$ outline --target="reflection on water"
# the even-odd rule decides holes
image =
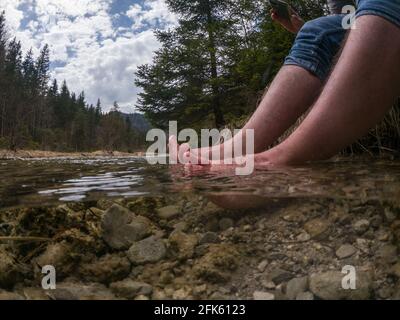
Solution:
[[[339,198],[369,200],[396,200],[400,193],[400,164],[384,161],[359,161],[355,162],[347,161],[317,164],[310,167],[256,171],[252,176],[235,176],[233,169],[222,172],[212,172],[205,170],[194,172],[181,167],[149,166],[145,158],[131,158],[61,159],[49,159],[45,160],[35,159],[0,162],[0,206],[5,207],[21,205],[53,204],[59,202],[90,201],[110,197],[133,197],[141,195],[154,195],[175,192],[195,191],[208,194],[214,202],[226,207],[237,207],[255,206],[267,198]]]

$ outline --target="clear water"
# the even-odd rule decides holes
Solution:
[[[386,161],[372,161],[368,160],[331,162],[302,167],[273,170],[257,170],[252,176],[236,177],[233,170],[214,172],[206,169],[193,171],[181,167],[157,166],[150,166],[145,158],[132,157],[128,158],[60,159],[39,159],[0,161],[0,209],[21,206],[52,205],[62,202],[93,201],[105,198],[128,198],[145,195],[160,195],[173,193],[190,192],[202,193],[214,198],[215,202],[224,207],[249,207],[261,205],[265,199],[278,198],[321,198],[396,201],[400,198],[400,163]],[[224,195],[228,202],[224,203]],[[235,202],[231,203],[232,198]]]

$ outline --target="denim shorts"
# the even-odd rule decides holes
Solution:
[[[330,15],[307,22],[301,29],[289,54],[285,61],[284,65],[297,65],[311,72],[323,81],[325,81],[331,70],[335,57],[340,49],[347,32],[342,26],[344,15]],[[367,15],[373,15],[382,17],[400,27],[400,0],[357,0],[357,6],[356,17]]]

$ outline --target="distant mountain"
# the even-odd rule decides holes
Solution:
[[[132,127],[136,129],[142,133],[146,133],[151,129],[151,125],[150,124],[142,114],[137,113],[129,114],[121,113],[122,115],[125,119],[129,119],[130,122]]]

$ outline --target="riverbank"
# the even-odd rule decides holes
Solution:
[[[8,150],[0,149],[0,160],[27,159],[37,158],[41,159],[50,158],[83,158],[106,157],[124,157],[143,156],[145,152],[138,152],[130,153],[115,151],[103,151],[101,150],[93,152],[55,152],[51,151],[29,150],[24,150],[12,151]]]

